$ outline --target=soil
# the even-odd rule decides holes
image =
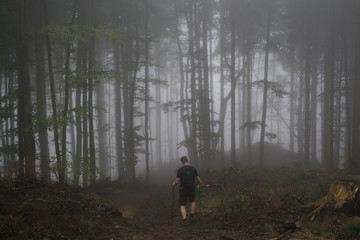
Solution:
[[[0,181],[0,239],[130,239],[134,240],[147,239],[229,239],[336,239],[337,233],[341,228],[342,223],[350,220],[342,219],[341,222],[335,218],[325,223],[317,222],[311,219],[306,218],[306,204],[316,199],[312,199],[311,194],[319,194],[318,199],[326,192],[328,184],[333,177],[329,175],[298,172],[285,170],[268,172],[264,171],[249,171],[244,169],[215,173],[208,173],[204,179],[208,184],[201,187],[201,197],[200,208],[197,195],[197,209],[194,221],[186,226],[182,225],[178,203],[178,188],[173,192],[167,181],[148,185],[140,182],[125,186],[118,183],[101,183],[87,190],[51,183],[45,183],[37,181]],[[302,187],[294,189],[289,180],[289,176],[294,176],[294,184]],[[307,189],[307,193],[303,196],[303,189]],[[359,221],[353,217],[350,221]],[[283,177],[288,180],[284,181],[279,176]]]

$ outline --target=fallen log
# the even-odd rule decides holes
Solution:
[[[330,186],[329,192],[323,197],[319,200],[307,206],[310,211],[308,216],[312,221],[316,220],[320,221],[329,220],[334,221],[343,219],[349,217],[356,216],[360,216],[360,195],[359,191],[360,187],[360,176],[345,176],[347,177],[336,178]]]

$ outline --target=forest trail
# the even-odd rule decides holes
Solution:
[[[196,201],[197,206],[195,220],[187,226],[182,226],[178,200],[178,186],[174,190],[174,207],[173,212],[174,216],[172,220],[172,187],[163,185],[158,185],[154,186],[137,186],[125,193],[123,192],[112,193],[106,196],[112,206],[118,209],[122,212],[123,216],[135,225],[136,229],[128,239],[138,240],[165,239],[225,239],[251,239],[246,237],[240,238],[238,234],[236,238],[230,237],[235,235],[229,231],[214,229],[211,226],[210,220],[199,214],[198,201],[198,194]]]
[[[212,240],[223,239],[231,240],[235,239],[242,240],[309,239],[313,240],[328,239],[333,240],[347,222],[360,223],[360,218],[356,217],[344,219],[328,218],[324,222],[314,221],[308,218],[309,203],[314,203],[308,198],[318,199],[327,193],[329,184],[334,177],[322,174],[314,174],[285,170],[270,171],[246,170],[219,174],[217,178],[202,178],[210,187],[201,187],[201,213],[199,213],[198,192],[196,201],[197,207],[195,221],[187,226],[182,226],[178,200],[178,185],[174,191],[174,198],[172,194],[171,179],[154,182],[150,185],[140,182],[124,185],[117,182],[97,184],[87,189],[75,188],[59,184],[36,181],[0,181],[0,239],[80,239],[113,240],[204,239]],[[210,180],[215,180],[212,184]]]

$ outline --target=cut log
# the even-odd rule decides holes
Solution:
[[[309,208],[311,211],[308,215],[309,219],[321,221],[326,220],[330,220],[334,221],[343,219],[347,217],[356,216],[360,216],[360,201],[359,197],[360,181],[360,176],[348,176],[344,177],[335,179],[333,183],[330,186],[329,193],[316,202],[310,204]]]

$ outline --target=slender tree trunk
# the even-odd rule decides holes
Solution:
[[[88,117],[84,114],[82,118],[83,142],[82,148],[83,154],[82,160],[83,162],[83,187],[87,187],[89,182],[89,176],[90,164],[89,153],[88,128]],[[83,109],[87,111],[88,109],[88,80],[83,78],[82,97]],[[86,51],[84,51],[83,60],[82,58],[84,70],[82,71],[84,71],[86,65],[87,67],[87,55]]]
[[[66,57],[65,68],[65,76],[64,97],[64,107],[62,115],[63,120],[67,118],[69,106],[69,86],[70,68],[70,64],[71,38],[70,36],[65,40],[67,41],[66,46],[66,52],[65,59]],[[67,121],[64,121],[62,131],[62,158],[59,170],[59,182],[61,183],[65,182],[65,180],[67,169]],[[74,0],[74,5],[72,17],[70,24],[71,28],[75,22],[76,11],[77,7],[77,0]]]
[[[94,131],[93,104],[94,75],[95,67],[95,36],[90,37],[89,52],[89,65],[88,69],[89,79],[89,95],[88,99],[89,109],[88,117],[89,123],[89,141],[90,147],[89,145],[90,155],[90,181],[92,185],[96,183],[96,165],[95,142],[95,129]],[[90,16],[90,25],[95,28],[95,0],[91,0]]]
[[[180,76],[180,107],[181,117],[180,117],[183,129],[185,141],[189,141],[189,128],[187,123],[185,113],[186,115],[186,110],[188,106],[185,102],[185,98],[184,94],[185,90],[185,79],[184,68],[183,57],[184,59],[181,43],[179,31],[180,26],[179,25],[179,18],[177,9],[178,9],[177,1],[175,1],[174,4],[174,10],[176,18],[176,22],[177,20],[175,35],[176,33],[176,41],[177,45],[179,62]],[[190,146],[187,146],[188,152],[192,152]]]
[[[299,92],[297,110],[297,123],[296,121],[297,127],[297,138],[298,152],[303,158],[304,150],[304,129],[303,131],[304,121],[303,110],[304,106],[303,101],[304,103],[304,68],[302,67],[300,71],[299,83],[298,92]],[[304,62],[302,58],[300,62]]]
[[[17,51],[18,75],[19,82],[18,103],[19,106],[18,111],[19,150],[21,154],[20,163],[20,168],[25,162],[24,169],[19,170],[21,178],[24,170],[25,170],[25,178],[36,178],[35,167],[35,142],[32,124],[32,114],[31,91],[31,83],[28,66],[28,41],[26,37],[27,21],[26,0],[18,0],[19,22],[18,28]]]
[[[291,57],[290,64],[290,111],[290,121],[289,126],[290,124],[290,128],[289,135],[290,133],[289,140],[289,148],[291,152],[294,152],[294,130],[295,132],[294,125],[295,127],[294,120],[295,119],[294,117],[295,101],[294,103],[295,95],[294,87],[295,83],[295,46],[292,45],[291,47],[290,54],[290,59]]]
[[[311,161],[314,165],[317,161],[317,112],[318,100],[317,102],[318,96],[318,90],[317,92],[318,86],[318,69],[317,71],[318,65],[318,51],[316,43],[314,43],[312,50],[311,70],[312,74],[311,85],[311,111],[310,115],[311,127]]]
[[[334,1],[331,1],[329,5],[328,17],[327,26],[326,36],[327,36],[325,45],[324,62],[324,119],[324,133],[323,138],[324,144],[323,149],[323,162],[324,166],[328,169],[334,169],[333,152],[333,127],[334,105],[333,101],[334,91],[334,24],[333,20],[334,16]]]
[[[50,40],[50,37],[48,33],[45,34],[46,40],[47,51],[48,63],[49,79],[50,83],[51,101],[51,102],[52,107],[53,122],[54,139],[55,151],[57,163],[57,168],[58,172],[61,167],[61,159],[59,142],[58,123],[58,117],[56,99],[56,94],[54,78],[53,70],[52,55]],[[43,0],[44,16],[44,21],[45,25],[48,25],[47,8],[47,0]]]
[[[41,176],[42,180],[46,181],[50,181],[50,169],[49,146],[48,139],[47,126],[46,121],[47,121],[46,98],[45,69],[44,54],[44,50],[43,46],[44,42],[43,36],[41,35],[40,31],[43,27],[43,12],[35,12],[43,6],[41,0],[37,0],[34,5],[33,9],[35,18],[36,25],[35,32],[35,39],[36,71],[36,86],[37,108],[37,116],[39,124],[39,136],[40,158],[40,162]]]
[[[352,136],[352,159],[353,163],[352,165],[359,169],[360,150],[359,145],[360,147],[360,113],[359,115],[360,109],[359,110],[360,102],[360,94],[359,96],[360,88],[360,70],[358,66],[360,65],[360,8],[360,2],[356,2],[356,28],[355,55],[355,76],[353,86],[353,104],[352,129],[353,127]]]
[[[235,13],[235,0],[232,0],[231,19],[231,61],[230,65],[231,91],[231,161],[234,165],[236,162],[236,142],[235,135],[236,131],[235,126],[235,90],[236,86],[235,65],[235,34],[236,24]]]
[[[15,177],[17,177],[19,172],[17,169],[16,159],[16,155],[13,151],[10,155],[9,166],[9,173],[10,179],[15,173]],[[14,90],[14,86],[13,81],[14,83],[14,78],[10,73],[9,76],[9,80],[8,87],[9,91],[8,92],[9,94],[13,94]],[[13,100],[16,100],[14,99],[9,99],[9,103],[8,105],[12,116],[15,116],[15,108],[14,106],[15,104]],[[10,144],[11,146],[15,146],[15,138],[14,134],[10,134]],[[15,127],[15,123],[14,118],[10,118],[9,122],[10,126],[10,129],[14,129]]]
[[[204,76],[203,94],[202,119],[203,144],[204,160],[208,163],[203,163],[207,166],[212,163],[211,144],[211,137],[210,130],[211,132],[210,123],[210,107],[209,94],[210,90],[209,85],[209,74],[208,51],[208,28],[209,0],[202,0],[203,10],[203,18],[202,37],[203,43],[202,47],[203,51],[203,78]]]
[[[220,43],[220,96],[220,108],[219,125],[219,129],[218,138],[220,138],[220,158],[223,163],[225,159],[225,143],[224,128],[225,110],[226,106],[224,102],[224,95],[225,75],[224,70],[225,52],[225,14],[224,3],[222,0],[220,3],[220,37],[219,35]]]
[[[343,35],[343,39],[344,43],[343,44],[343,62],[344,79],[345,91],[345,145],[345,154],[344,164],[345,168],[349,168],[356,167],[352,165],[351,158],[352,153],[351,150],[352,149],[351,142],[351,125],[350,104],[350,95],[351,95],[349,87],[349,76],[348,55],[348,40],[347,36],[348,32],[347,27],[347,14],[344,18]],[[348,8],[348,4],[345,4],[345,8],[344,13]]]
[[[148,32],[149,10],[148,0],[145,0],[145,53],[145,80],[144,78],[145,84],[145,117],[145,154],[146,176],[146,182],[149,183],[150,181],[150,170],[149,155],[150,157],[149,148],[149,96],[149,37]]]
[[[193,29],[194,15],[193,13],[194,9],[192,1],[188,1],[189,20],[188,25],[189,31],[188,29],[189,47],[190,60],[191,72],[190,80],[191,82],[190,86],[191,92],[191,129],[190,136],[191,140],[190,144],[191,148],[190,157],[195,164],[195,166],[198,162],[197,135],[198,134],[197,127],[197,118],[196,101],[197,97],[196,93],[195,64],[194,41],[194,31]]]
[[[307,169],[309,167],[310,159],[310,132],[311,128],[310,121],[310,70],[311,72],[310,65],[310,58],[311,60],[310,54],[311,50],[309,38],[310,38],[309,33],[309,29],[307,35],[307,40],[305,48],[305,90],[304,88],[305,93],[304,100],[305,100],[304,105],[304,112],[305,110],[304,117],[304,160],[304,165]]]
[[[267,26],[266,39],[265,54],[264,75],[264,82],[263,103],[263,107],[262,116],[261,129],[260,142],[259,163],[259,167],[263,167],[264,147],[264,139],[265,135],[266,119],[267,101],[268,81],[268,63],[270,47],[270,32],[272,17],[272,11],[271,9],[272,5],[272,1],[270,0],[268,2],[268,11]]]
[[[121,85],[120,78],[116,78],[115,81],[115,111],[116,133],[116,141],[117,161],[118,179],[121,180],[124,176],[124,171],[123,150],[123,141],[122,120],[122,104]],[[120,57],[119,46],[117,42],[114,42],[114,62],[115,66],[114,67],[116,74],[120,75]]]
[[[82,151],[82,142],[83,138],[82,133],[82,123],[81,119],[82,119],[80,111],[79,111],[81,107],[81,89],[82,84],[78,81],[76,84],[76,89],[75,106],[78,111],[75,112],[76,130],[76,154],[73,168],[74,174],[74,179],[73,181],[75,186],[79,186],[79,178],[81,173]],[[80,78],[82,70],[81,71],[82,65],[82,60],[84,52],[83,45],[79,41],[78,46],[76,65],[76,73],[78,77],[79,78]]]
[[[96,104],[99,109],[97,112],[97,116],[98,116],[97,120],[98,142],[99,161],[100,179],[103,180],[108,179],[110,175],[109,160],[108,154],[106,149],[108,149],[111,142],[107,142],[106,137],[109,129],[108,124],[106,120],[106,113],[104,109],[106,109],[105,96],[107,96],[105,92],[105,85],[104,81],[99,81],[96,86]]]
[[[252,73],[251,75],[252,70],[252,66],[251,45],[251,29],[251,25],[249,20],[248,29],[247,43],[246,50],[246,58],[247,64],[246,77],[247,101],[246,99],[247,104],[246,109],[246,116],[247,116],[246,120],[249,124],[252,120],[252,84]],[[246,131],[247,156],[248,161],[248,165],[251,166],[252,164],[252,153],[251,148],[252,144],[251,137],[251,128],[247,128]]]

